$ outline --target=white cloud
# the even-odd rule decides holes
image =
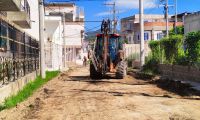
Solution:
[[[107,4],[108,3],[112,3],[115,2],[116,4],[117,9],[119,12],[117,13],[123,13],[127,11],[127,10],[134,9],[138,9],[139,7],[139,0],[108,0]],[[156,8],[158,6],[157,3],[158,0],[144,0],[144,9]],[[105,16],[111,14],[111,12],[110,12],[106,11],[108,12],[102,12],[95,15],[97,16]]]
[[[108,3],[111,2],[111,3],[116,2],[116,6],[120,9],[138,9],[139,7],[139,0],[109,0]],[[147,9],[151,8],[155,8],[157,6],[156,2],[157,4],[157,0],[144,0],[144,8]]]
[[[105,12],[101,12],[96,14],[96,16],[104,16],[112,14],[112,12],[111,11],[107,11]],[[121,10],[117,11],[117,14],[123,13],[127,11],[124,10]]]

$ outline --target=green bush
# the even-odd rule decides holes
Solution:
[[[149,42],[149,46],[151,50],[152,57],[159,60],[159,59],[161,56],[161,51],[160,53],[161,49],[160,46],[160,41],[157,41],[153,40]]]
[[[188,60],[191,65],[195,65],[196,63],[200,63],[200,31],[196,32],[192,32],[187,34],[186,36],[185,43],[186,51],[186,55]]]
[[[182,65],[185,66],[189,65],[189,63],[187,58],[184,54],[183,56],[176,57],[175,62],[174,64],[178,65]]]
[[[151,50],[151,54],[146,58],[146,62],[143,68],[143,71],[152,73],[156,73],[158,72],[157,68],[159,63],[171,64],[186,65],[191,65],[196,67],[200,69],[200,31],[188,33],[185,39],[185,41],[183,41],[183,36],[182,36],[184,29],[183,27],[178,27],[178,35],[175,35],[174,30],[172,30],[170,31],[170,35],[168,38],[166,37],[162,39],[159,41],[155,41],[153,40],[149,42],[149,46]],[[185,46],[185,51],[184,49]]]
[[[158,64],[162,63],[163,62],[167,64],[175,64],[173,63],[182,64],[186,64],[187,60],[185,60],[185,56],[183,48],[183,36],[181,35],[173,35],[168,38],[164,38],[159,41],[157,41],[153,40],[149,42],[149,46],[151,50],[151,52],[147,58],[146,59],[145,65],[143,67],[143,71],[146,72],[154,74],[158,73]]]
[[[146,57],[145,61],[145,65],[143,66],[143,70],[141,70],[145,73],[150,74],[158,74],[158,68],[159,60],[155,58],[151,55],[147,56],[149,57]]]
[[[177,35],[184,35],[184,26],[178,26],[177,29]],[[176,35],[174,27],[173,29],[169,31],[169,35],[172,36],[172,35]]]
[[[180,57],[183,56],[184,56],[183,43],[183,36],[181,35],[173,35],[168,38],[163,38],[161,41],[161,46],[162,46],[164,50],[164,54],[166,58],[166,61],[165,62],[169,64],[172,64],[176,62],[175,60]]]

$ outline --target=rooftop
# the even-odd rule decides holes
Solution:
[[[44,6],[51,7],[59,7],[57,6],[62,7],[72,7],[76,5],[73,3],[66,3],[58,2],[60,3],[54,2],[56,3],[49,3]]]
[[[156,18],[154,19],[164,18],[164,15],[160,14],[144,14],[144,18],[147,18],[145,19],[150,18]],[[139,18],[139,14],[135,14],[135,15],[127,17],[120,19],[123,21],[124,20],[137,19]]]

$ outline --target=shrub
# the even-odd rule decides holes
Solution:
[[[175,62],[176,58],[181,57],[179,56],[184,56],[183,43],[183,36],[181,35],[173,35],[168,38],[163,38],[161,41],[161,46],[163,47],[165,56],[167,58],[166,63],[173,64]]]
[[[143,70],[141,70],[145,73],[150,74],[158,74],[158,68],[159,60],[154,58],[153,56],[149,55],[150,56],[146,57],[145,61],[145,65],[143,66]]]
[[[149,42],[149,46],[151,50],[152,56],[154,58],[159,60],[160,56],[161,56],[160,47],[160,41],[157,41],[153,40]]]
[[[178,26],[177,29],[177,35],[184,35],[184,26]],[[174,27],[173,29],[169,31],[169,35],[172,36],[172,35],[176,35]]]
[[[200,31],[196,32],[192,32],[187,34],[186,37],[185,41],[186,53],[187,58],[190,64],[193,65],[196,63],[199,63],[200,61]]]

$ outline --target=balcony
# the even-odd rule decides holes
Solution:
[[[73,13],[65,13],[65,21],[68,22],[73,22],[74,21],[73,18],[74,17]],[[63,13],[61,12],[51,12],[50,11],[49,16],[58,16],[63,17]]]
[[[16,12],[12,11],[13,12],[7,12],[7,18],[11,21],[12,21],[16,24],[25,29],[27,29],[31,28],[30,12],[30,7],[28,2],[26,1],[28,0],[24,0],[23,6],[22,4],[21,7],[21,11]]]
[[[0,5],[0,11],[20,11],[21,5],[21,0],[1,0]]]
[[[77,7],[76,14],[76,21],[83,22],[84,20],[84,9],[79,7]]]

